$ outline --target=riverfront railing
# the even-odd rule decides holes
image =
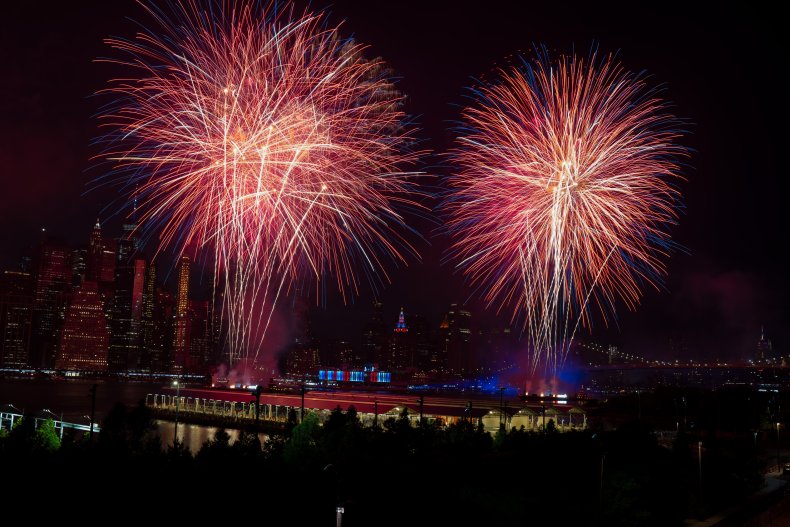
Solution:
[[[19,419],[33,417],[35,420],[34,428],[38,428],[41,424],[49,419],[53,420],[55,429],[61,439],[63,439],[64,431],[69,429],[84,432],[89,432],[91,428],[90,424],[83,424],[67,422],[56,418],[52,416],[25,416],[24,414],[11,411],[2,411],[0,414],[0,429],[5,429],[10,430]],[[97,433],[101,431],[98,424],[94,424],[93,431]]]
[[[255,402],[231,401],[214,398],[203,398],[186,395],[160,394],[147,394],[145,404],[161,417],[172,419],[178,414],[179,419],[192,420],[203,423],[251,425],[255,420]],[[512,428],[523,428],[528,431],[540,431],[552,426],[556,431],[563,432],[586,429],[587,425],[586,414],[578,408],[567,408],[563,414],[554,408],[547,408],[543,411],[524,408],[517,411],[500,413],[499,409],[493,409],[475,419],[481,421],[487,431],[495,433],[502,423],[508,431]],[[290,411],[300,420],[301,406],[297,398],[292,405],[268,403],[260,405],[259,422],[281,425],[287,422]],[[401,414],[403,407],[395,407],[386,412],[378,413],[358,411],[357,415],[363,426],[380,426],[389,418],[398,418]],[[464,419],[464,415],[443,415],[427,412],[422,415],[426,423],[451,424]],[[315,413],[322,424],[328,418],[333,410],[326,408],[313,408],[308,398],[303,411]],[[413,426],[419,426],[419,414],[413,411],[407,414]]]

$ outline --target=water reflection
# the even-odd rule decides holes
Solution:
[[[193,454],[197,453],[206,441],[213,440],[218,428],[214,427],[183,423],[178,423],[178,439],[182,442],[190,449]],[[174,423],[171,421],[157,420],[156,424],[164,446],[172,444],[174,437]],[[230,443],[233,444],[239,437],[239,430],[233,429],[225,429],[230,437]],[[260,433],[257,435],[262,445],[268,438],[267,434]]]

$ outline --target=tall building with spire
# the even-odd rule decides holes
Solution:
[[[403,308],[401,308],[393,333],[390,340],[390,354],[387,361],[381,367],[385,367],[397,371],[402,371],[413,366],[413,352],[408,328]]]
[[[764,327],[761,325],[761,332],[759,341],[757,342],[756,351],[756,357],[757,361],[761,362],[770,361],[774,359],[773,353],[772,342],[765,337]]]
[[[55,367],[59,369],[97,371],[106,371],[108,366],[108,354],[109,336],[104,311],[103,303],[97,282],[85,281],[76,291],[66,313],[60,340],[60,345]]]
[[[115,290],[112,299],[111,318],[111,330],[109,356],[109,370],[115,372],[136,371],[140,369],[140,357],[143,292],[144,288],[146,263],[144,259],[121,260],[121,255],[128,256],[119,250],[119,258],[116,268]],[[124,246],[120,243],[119,248]]]
[[[449,367],[448,364],[448,359],[450,344],[450,330],[449,319],[446,314],[439,327],[439,340],[438,344],[435,348],[430,360],[431,365],[434,370],[440,373],[447,373]]]
[[[138,254],[139,244],[135,214],[123,223],[121,235],[115,242],[115,257],[114,286],[110,316],[111,325],[109,359],[109,370],[115,372],[138,371],[140,367],[142,305],[146,263]]]
[[[133,258],[137,257],[140,249],[140,241],[138,233],[138,226],[135,213],[132,217],[127,219],[122,225],[122,232],[120,238],[118,238],[118,249],[117,262],[126,264]]]
[[[188,311],[189,303],[189,279],[191,264],[190,258],[184,255],[180,259],[176,270],[177,278],[177,288],[175,308],[174,331],[173,343],[174,367],[176,372],[184,372],[189,362],[189,352],[190,348],[189,339],[189,315]]]
[[[104,247],[100,222],[98,217],[89,237],[89,243],[87,251],[87,260],[85,268],[85,279],[91,281],[98,282],[101,273],[102,259],[102,252]]]
[[[90,281],[100,282],[100,289],[102,284],[112,284],[115,279],[116,253],[115,244],[103,237],[100,221],[97,219],[89,238],[89,246],[87,252],[86,279]]]

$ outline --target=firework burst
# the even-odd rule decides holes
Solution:
[[[676,144],[678,121],[668,113],[665,103],[646,85],[643,77],[625,70],[611,58],[564,56],[553,62],[543,52],[535,62],[497,71],[497,81],[474,89],[475,102],[464,110],[462,127],[452,157],[457,170],[449,179],[450,195],[445,203],[449,229],[454,238],[450,255],[488,304],[509,312],[512,320],[521,322],[529,340],[533,372],[541,363],[551,373],[561,366],[579,325],[590,327],[592,312],[599,312],[605,322],[613,316],[618,300],[632,310],[638,305],[644,285],[656,287],[665,273],[664,260],[672,245],[666,228],[676,221],[679,193],[673,182],[679,178],[678,158],[686,151]]]
[[[387,281],[383,260],[403,261],[415,252],[404,236],[402,207],[416,206],[411,174],[402,170],[416,160],[410,128],[403,126],[402,97],[394,88],[381,61],[364,59],[362,46],[341,38],[337,27],[328,27],[322,14],[303,13],[245,3],[216,4],[210,1],[175,4],[168,15],[151,4],[142,4],[155,21],[155,29],[141,31],[133,40],[111,39],[106,42],[126,58],[110,60],[134,72],[132,78],[113,79],[106,91],[114,100],[102,117],[109,130],[106,157],[115,163],[115,175],[137,195],[141,223],[159,235],[160,247],[182,252],[189,245],[209,254],[224,295],[224,312],[229,322],[230,361],[257,355],[259,349],[249,350],[249,334],[267,326],[276,300],[298,280],[333,278],[343,296],[357,293],[363,276],[372,281]],[[266,315],[254,306],[268,306]]]

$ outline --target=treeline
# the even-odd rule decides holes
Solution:
[[[206,514],[231,514],[232,523],[285,517],[274,525],[336,525],[336,507],[344,508],[343,525],[531,525],[546,521],[554,525],[681,525],[685,517],[707,515],[755,491],[762,483],[754,444],[747,441],[707,439],[701,451],[696,438],[680,434],[671,449],[660,446],[651,430],[634,420],[611,432],[530,433],[520,430],[489,435],[478,423],[464,422],[441,428],[425,423],[417,427],[406,413],[377,429],[362,427],[355,411],[336,409],[322,427],[313,413],[297,424],[293,416],[285,434],[271,437],[261,446],[256,434],[242,432],[234,443],[222,428],[194,455],[180,443],[163,445],[148,409],[143,405],[131,408],[119,405],[108,414],[95,438],[66,436],[61,443],[49,425],[36,427],[27,419],[0,437],[0,464],[14,485],[3,493],[2,502],[12,506],[42,499],[55,510],[78,505],[90,514],[115,514],[127,519],[156,511],[156,519],[172,518],[206,520]],[[699,452],[702,456],[702,486],[699,480]]]

